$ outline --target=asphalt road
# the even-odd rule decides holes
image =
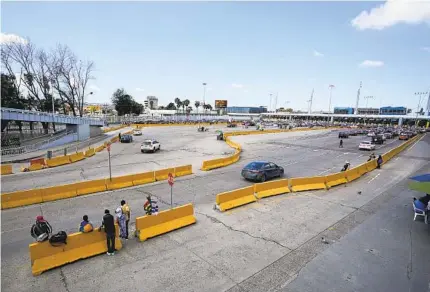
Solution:
[[[105,208],[112,210],[119,205],[120,199],[126,199],[131,206],[133,218],[144,214],[143,205],[146,194],[150,193],[158,199],[160,209],[168,209],[170,200],[169,186],[164,182],[138,187],[2,211],[2,288],[6,291],[115,291],[122,289],[133,291],[240,291],[266,291],[285,284],[301,268],[321,251],[316,239],[322,232],[333,233],[329,228],[340,222],[382,194],[387,189],[421,167],[428,164],[430,159],[428,136],[381,169],[373,172],[348,186],[335,188],[329,191],[307,192],[270,198],[223,213],[212,210],[216,194],[251,184],[240,178],[240,169],[251,160],[271,160],[286,168],[286,176],[307,176],[339,171],[346,159],[353,166],[367,160],[367,154],[357,150],[358,143],[364,137],[354,137],[344,141],[344,149],[339,149],[337,135],[326,131],[314,131],[237,137],[232,138],[243,146],[242,158],[237,164],[210,172],[198,172],[194,175],[177,179],[173,189],[175,206],[193,201],[198,224],[140,243],[132,239],[125,243],[125,248],[114,257],[99,256],[49,271],[38,277],[32,277],[28,255],[28,244],[32,241],[28,231],[36,216],[43,213],[55,229],[75,232],[83,214],[87,214],[97,226]],[[363,212],[359,218],[355,215],[353,224],[359,224],[372,214]],[[398,144],[399,140],[393,140],[375,153],[381,153]],[[208,133],[199,133],[207,136],[209,144],[224,145]],[[348,222],[338,235],[342,236],[349,232]],[[51,183],[51,176],[46,176],[40,179]],[[300,251],[304,248],[316,248],[304,253]],[[359,189],[363,195],[356,196]]]

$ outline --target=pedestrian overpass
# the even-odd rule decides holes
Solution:
[[[92,118],[80,117],[57,114],[35,111],[8,108],[0,107],[1,116],[1,120],[14,121],[47,123],[64,124],[66,125],[66,130],[75,132],[79,141],[85,140],[92,136],[94,132],[101,132],[100,127],[105,126],[105,121],[101,119],[97,118]]]

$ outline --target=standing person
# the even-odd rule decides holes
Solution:
[[[102,227],[104,230],[106,234],[107,242],[107,249],[108,247],[107,255],[114,255],[115,247],[115,227],[114,218],[110,213],[110,212],[107,208],[105,211],[105,215],[103,216]]]
[[[120,238],[126,238],[126,217],[123,213],[121,207],[118,207],[115,212],[116,214],[116,220],[120,228]]]
[[[379,154],[377,161],[377,167],[379,170],[383,162],[382,156],[380,155]]]
[[[122,211],[126,218],[126,240],[128,240],[129,232],[129,223],[131,216],[131,212],[129,207],[125,200],[122,200],[121,203],[121,207]]]
[[[343,140],[341,139],[339,143],[339,148],[343,148]]]
[[[31,231],[31,235],[36,241],[40,242],[45,241],[49,239],[50,234],[52,234],[52,228],[50,224],[45,220],[43,216],[40,215],[36,217],[36,223],[32,225]]]
[[[121,140],[121,133],[118,134],[119,140]]]

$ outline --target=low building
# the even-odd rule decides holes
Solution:
[[[366,115],[379,115],[380,113],[380,109],[378,108],[358,108],[357,110],[357,114]]]
[[[393,107],[390,106],[386,107],[381,107],[380,110],[380,114],[383,115],[406,115],[407,113],[407,108],[405,107]]]
[[[144,102],[145,109],[146,108],[150,108],[151,110],[158,109],[158,98],[155,96],[147,96],[147,98]]]
[[[227,106],[226,111],[229,115],[229,113],[250,114],[254,114],[267,113],[267,107],[259,106],[261,107],[245,107],[231,106],[233,107],[228,107]]]
[[[354,108],[350,107],[335,107],[334,110],[334,114],[354,114],[355,111]]]

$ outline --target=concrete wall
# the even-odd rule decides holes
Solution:
[[[103,134],[102,129],[102,127],[94,126],[90,126],[90,138],[96,137],[101,135]]]
[[[78,140],[78,136],[77,133],[73,133],[73,134],[68,135],[61,138],[57,140],[47,144],[40,148],[41,149],[46,149],[55,147],[70,143],[74,142]]]
[[[89,138],[90,138],[90,125],[88,124],[75,125],[71,124],[67,124],[66,127],[67,131],[72,130],[77,133],[78,141],[83,141]]]

